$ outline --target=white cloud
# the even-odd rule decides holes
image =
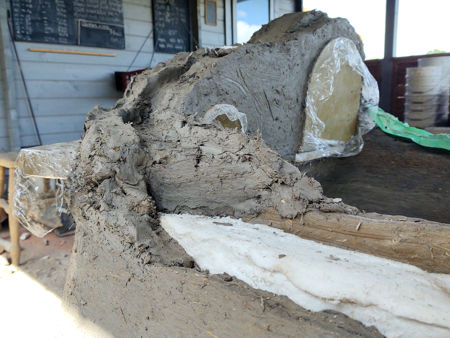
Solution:
[[[240,10],[238,10],[238,18],[246,18],[247,16],[247,12]]]
[[[251,25],[244,21],[237,21],[237,42],[240,43],[244,43],[248,41],[250,39],[254,32],[255,32],[261,28],[261,25]]]

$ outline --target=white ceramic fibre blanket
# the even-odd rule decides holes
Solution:
[[[286,296],[304,308],[314,311],[329,309],[342,312],[368,326],[374,325],[385,335],[392,337],[450,337],[450,275],[428,273],[414,266],[361,253],[328,246],[312,241],[306,240],[265,225],[247,223],[231,218],[214,218],[202,216],[165,214],[161,216],[161,225],[195,260],[200,267],[214,274],[227,273],[238,278],[253,287]]]

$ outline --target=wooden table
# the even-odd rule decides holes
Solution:
[[[7,153],[0,153],[0,206],[8,215],[9,220],[10,242],[0,238],[0,247],[11,253],[12,264],[18,266],[20,259],[19,232],[19,224],[14,212],[15,182],[15,178],[16,160],[18,153],[14,152]],[[8,196],[8,200],[3,199],[5,180],[5,169],[9,169]]]

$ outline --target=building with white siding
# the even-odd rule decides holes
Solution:
[[[174,53],[162,53],[154,50],[155,41],[153,3],[149,0],[121,0],[123,13],[124,49],[115,49],[68,44],[61,44],[21,41],[11,36],[7,21],[14,32],[12,20],[8,20],[8,12],[12,10],[12,3],[23,6],[33,2],[22,0],[0,0],[0,152],[39,145],[38,130],[43,144],[48,144],[73,140],[80,138],[86,114],[96,105],[111,107],[122,94],[115,87],[114,73],[118,71],[128,71],[150,67],[171,57]],[[237,42],[237,8],[239,0],[185,0],[189,3],[191,48],[230,45]],[[295,10],[295,0],[244,0],[254,4],[263,3],[269,10],[268,18],[272,19]],[[113,56],[87,55],[34,51],[32,49],[56,50],[113,54]],[[216,17],[211,18],[216,24],[207,24],[205,16],[206,6],[216,6]],[[19,66],[19,62],[28,91],[27,95]],[[57,3],[53,0],[48,0],[49,3]],[[15,55],[13,46],[18,51]],[[34,114],[33,120],[30,105]],[[168,2],[177,0],[163,0]]]

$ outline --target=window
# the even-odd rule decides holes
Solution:
[[[207,25],[211,25],[216,26],[217,24],[217,0],[205,0],[205,6],[204,4],[205,10],[205,22]]]
[[[244,43],[248,41],[251,37],[253,33],[260,29],[262,25],[269,22],[269,0],[237,0],[237,43]]]
[[[348,19],[351,24],[359,35],[363,42],[366,59],[380,59],[384,57],[385,18],[386,12],[386,1],[380,1],[343,0],[340,1],[331,0],[303,0],[303,10],[307,11],[315,9],[325,12],[331,17],[342,17]],[[409,2],[410,0],[405,0]]]

